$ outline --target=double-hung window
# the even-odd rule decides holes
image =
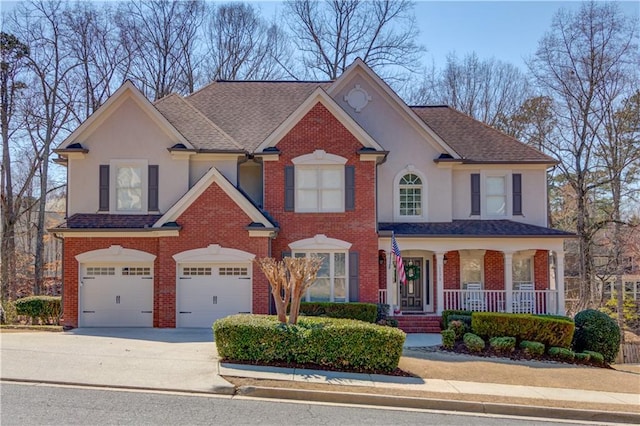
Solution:
[[[485,181],[486,191],[486,211],[488,215],[497,216],[505,216],[507,213],[507,193],[506,176],[487,176]]]
[[[316,280],[306,293],[305,300],[311,302],[348,302],[347,251],[342,252],[295,252],[293,257],[300,257],[315,256],[324,260],[318,272]]]
[[[159,165],[148,165],[147,160],[113,160],[107,165],[100,165],[99,180],[99,206],[98,211],[114,213],[145,213],[159,210]]]
[[[533,266],[534,262],[533,255],[532,253],[517,253],[513,255],[512,264],[512,279],[514,288],[520,288],[520,284],[533,284],[534,280]]]
[[[345,210],[344,203],[345,199],[344,190],[344,166],[326,165],[301,165],[296,167],[296,211],[303,212],[340,212]]]
[[[468,288],[468,284],[478,284],[483,287],[484,275],[484,250],[460,250],[460,267],[461,287],[464,289]]]

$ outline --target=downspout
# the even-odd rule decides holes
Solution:
[[[61,257],[61,308],[60,315],[58,318],[58,322],[60,322],[60,318],[64,317],[64,278],[65,274],[64,261],[64,251],[65,249],[64,238],[59,236],[55,233],[51,233],[53,237],[61,242],[62,246]],[[65,329],[64,325],[62,329]]]

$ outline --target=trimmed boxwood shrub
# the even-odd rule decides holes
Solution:
[[[441,331],[442,341],[442,346],[447,349],[452,349],[454,346],[456,339],[454,330],[448,329],[446,330]]]
[[[590,359],[590,355],[586,353],[575,353],[574,355],[576,361],[585,363],[589,361]]]
[[[516,339],[513,337],[494,337],[490,339],[489,344],[491,348],[498,352],[505,353],[512,353],[515,349],[516,343]]]
[[[353,319],[371,323],[375,323],[378,315],[378,305],[370,303],[345,303],[323,302],[301,302],[299,313],[308,316],[321,316],[333,318]]]
[[[35,324],[37,320],[45,324],[58,324],[61,313],[61,297],[47,296],[31,296],[26,298],[17,299],[14,303],[17,314],[31,317],[33,323]]]
[[[466,333],[463,338],[463,341],[468,350],[472,352],[481,352],[485,347],[485,341],[479,336],[472,333]]]
[[[460,316],[471,317],[473,311],[463,310],[443,310],[441,318],[441,329],[447,329],[449,322],[454,319],[449,318],[452,315]],[[470,320],[468,326],[471,327]],[[460,318],[453,318],[458,320],[462,318]]]
[[[454,321],[459,321],[463,323],[470,331],[471,327],[472,315],[449,315],[448,318],[448,324],[452,324],[450,323]]]
[[[541,342],[547,346],[556,346],[568,348],[570,347],[575,326],[573,322],[568,320],[541,316],[536,316],[529,314],[518,314],[483,312],[475,312],[472,316],[472,332],[484,338],[507,336],[514,337],[519,341],[525,340]]]
[[[597,364],[601,365],[605,363],[604,356],[600,353],[594,351],[590,351],[586,350],[582,353],[589,355],[591,361]]]
[[[528,354],[532,356],[540,356],[544,354],[545,350],[545,346],[543,343],[531,341],[522,341],[519,346],[522,349]]]
[[[615,360],[619,350],[620,342],[620,329],[616,322],[606,314],[600,311],[592,309],[588,309],[578,313],[575,317],[575,324],[576,328],[572,346],[575,352],[583,352],[587,350],[602,353],[606,362],[610,363]]]
[[[449,322],[448,330],[452,330],[454,332],[456,341],[462,339],[465,333],[469,331],[467,327],[462,321],[455,320]]]
[[[395,328],[385,327],[354,320],[344,319],[312,317],[300,317],[297,325],[281,324],[275,316],[239,314],[227,317],[216,321],[213,326],[215,340],[220,358],[227,360],[259,362],[267,363],[277,361],[314,364],[367,371],[392,371],[397,368],[405,339],[405,333]]]
[[[561,347],[551,347],[548,351],[549,356],[556,359],[563,360],[572,361],[575,357],[575,353],[569,349]]]

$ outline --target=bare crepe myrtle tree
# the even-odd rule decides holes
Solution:
[[[290,305],[289,324],[296,324],[298,318],[301,301],[309,288],[315,281],[319,270],[324,259],[314,256],[294,258],[286,257],[279,262],[272,258],[263,258],[255,260],[269,281],[275,302],[278,319],[281,323],[287,323],[286,312],[287,306]]]

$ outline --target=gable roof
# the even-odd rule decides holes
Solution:
[[[534,148],[523,143],[467,115],[447,106],[425,106],[410,108],[449,145],[459,153],[465,163],[533,163],[556,164],[556,160]]]
[[[457,152],[443,140],[427,125],[415,114],[392,88],[367,65],[362,59],[358,57],[327,90],[329,96],[340,90],[349,80],[351,75],[360,72],[373,82],[375,86],[381,89],[389,101],[391,106],[397,110],[409,123],[415,126],[422,132],[430,136],[427,140],[438,150],[442,150],[454,158],[460,157]]]
[[[185,212],[197,198],[215,182],[243,211],[251,220],[251,226],[256,227],[261,227],[265,229],[275,229],[277,228],[267,217],[264,213],[260,210],[214,167],[211,167],[207,173],[190,189],[163,215],[153,224],[153,228],[160,228],[167,223],[176,221],[181,214]]]
[[[378,151],[383,151],[382,147],[350,116],[319,86],[315,91],[290,114],[256,149],[257,153],[267,148],[276,146],[277,142],[297,124],[317,103],[321,103],[344,126],[350,133],[354,135],[365,148],[372,148]]]
[[[171,124],[195,146],[200,149],[214,151],[237,150],[242,150],[241,146],[205,116],[197,109],[179,95],[175,94],[171,94],[155,102],[155,106],[168,120]]]
[[[318,87],[325,88],[329,86],[329,82],[261,81],[216,81],[186,97],[185,100],[194,106],[205,116],[219,127],[245,149],[252,152],[312,94]]]
[[[118,106],[128,98],[133,99],[139,107],[143,109],[163,130],[175,138],[176,142],[184,144],[187,148],[193,148],[190,142],[171,124],[167,118],[156,109],[153,105],[135,86],[130,80],[126,80],[118,90],[112,95],[92,114],[64,140],[60,144],[57,150],[63,150],[70,145],[78,142],[78,138],[104,119]]]

